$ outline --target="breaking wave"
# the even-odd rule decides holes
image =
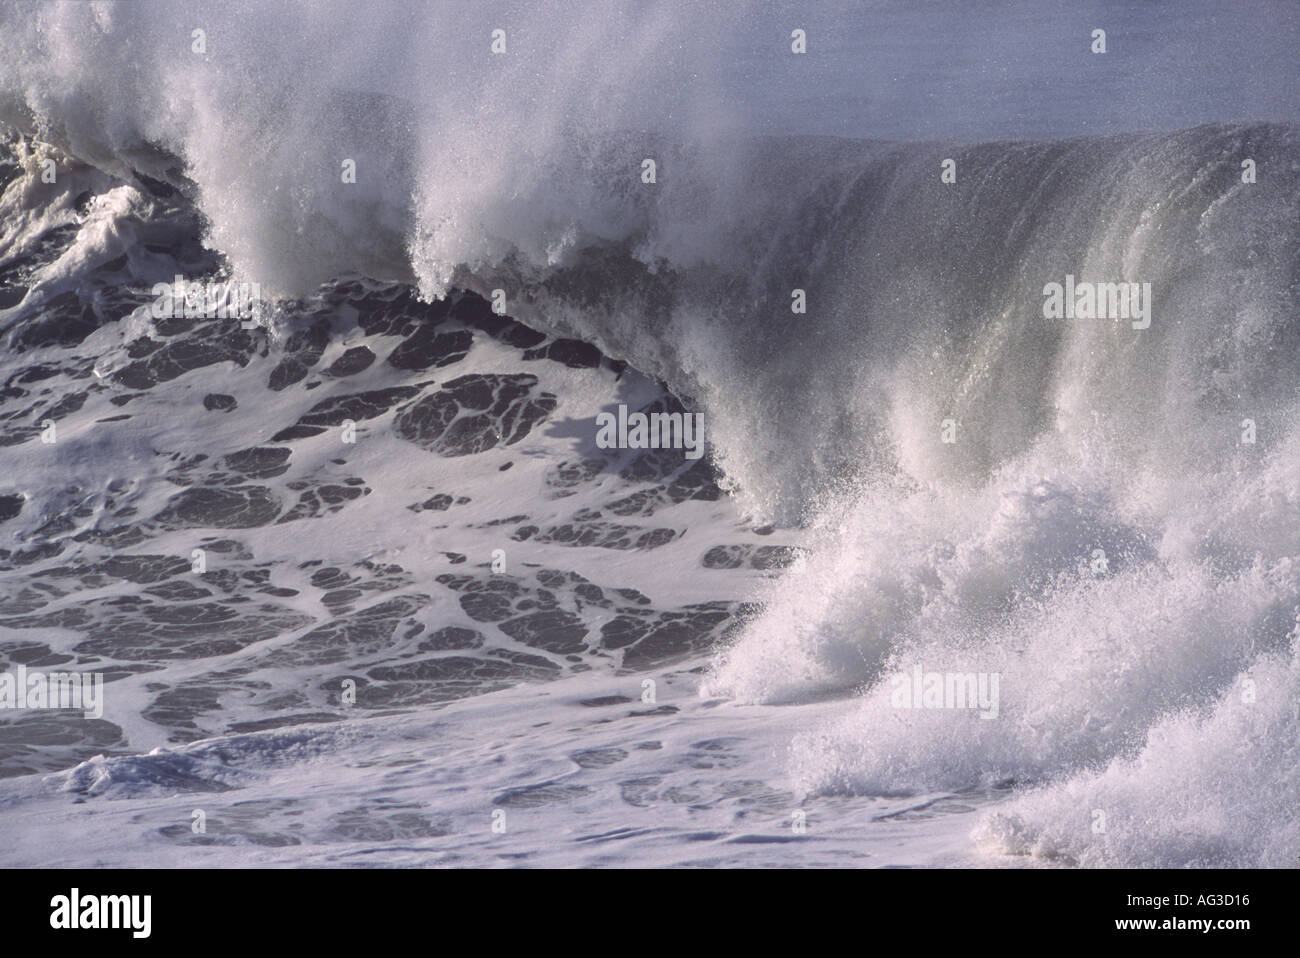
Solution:
[[[509,43],[547,47],[556,65],[542,84],[523,59],[493,59],[480,13],[442,11],[439,30],[392,53],[392,17],[365,24],[345,12],[300,19],[259,6],[254,35],[232,36],[241,6],[206,29],[207,54],[190,54],[188,36],[171,36],[144,3],[6,9],[0,42],[0,117],[93,175],[181,191],[235,275],[287,298],[303,296],[340,273],[411,283],[431,299],[457,288],[505,291],[511,315],[550,332],[582,339],[662,382],[705,412],[712,455],[725,484],[749,515],[803,531],[811,555],[763,595],[765,612],[717,657],[704,692],[768,705],[859,693],[861,708],[835,725],[799,736],[790,766],[807,791],[869,794],[1006,787],[1029,788],[980,826],[979,838],[996,851],[1061,856],[1084,864],[1284,864],[1297,856],[1297,622],[1300,615],[1300,128],[1275,122],[1208,125],[1172,132],[973,144],[760,135],[725,106],[726,78],[709,70],[725,29],[722,17],[705,17],[685,36],[664,4],[619,10],[597,27],[558,34],[538,4],[512,17]],[[1001,673],[999,719],[892,707],[888,676],[921,663],[927,669]],[[1084,281],[1151,284],[1151,323],[1145,330],[1114,319],[1044,319],[1042,288],[1069,275]],[[6,210],[4,256],[41,232],[34,206]],[[343,16],[362,42],[324,67],[306,55],[326,46]],[[414,89],[391,89],[384,56],[400,55],[407,73],[451,78]],[[1111,829],[1100,843],[1090,830],[1096,808],[1107,811]],[[342,183],[340,163],[355,160],[356,184]],[[941,183],[943,160],[955,160],[956,183]],[[1242,182],[1242,159],[1254,160],[1258,179]],[[791,310],[794,290],[803,290],[807,313]],[[31,183],[41,153],[24,158]],[[643,181],[644,160],[655,164],[653,183]]]

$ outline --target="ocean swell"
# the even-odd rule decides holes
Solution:
[[[462,67],[445,86],[387,90],[360,56],[286,86],[284,52],[313,46],[272,42],[300,26],[267,13],[259,35],[227,56],[220,28],[198,61],[149,24],[145,3],[8,10],[0,51],[0,117],[105,175],[178,189],[204,219],[206,240],[237,276],[293,298],[344,272],[415,284],[430,299],[456,288],[505,292],[508,312],[535,327],[580,339],[662,381],[705,413],[712,457],[747,514],[806,532],[810,559],[764,594],[765,610],[715,662],[704,693],[766,704],[859,693],[856,712],[794,744],[790,767],[806,791],[882,794],[1034,784],[1036,790],[983,824],[981,840],[1003,851],[1063,856],[1087,864],[1281,863],[1295,859],[1296,627],[1300,598],[1300,128],[1257,123],[1035,142],[913,143],[748,135],[710,95],[707,70],[688,83],[659,54],[675,28],[660,4],[561,40],[536,10],[517,30],[521,43],[557,43],[555,83],[534,87],[520,65],[485,79],[491,55],[436,43],[408,51],[408,67],[454,57]],[[890,676],[918,665],[938,671],[999,673],[1003,698],[996,722],[958,711],[900,710],[891,699]],[[1150,284],[1150,328],[1112,318],[1046,319],[1043,288],[1068,276],[1083,282]],[[1102,846],[1084,840],[1092,808],[1112,809],[1117,838]],[[1161,818],[1196,824],[1199,843],[1138,833]],[[591,63],[597,82],[563,85],[563,64]],[[714,42],[711,25],[693,35],[683,59]],[[465,12],[444,34],[488,28]],[[663,81],[650,105],[626,91]],[[1217,808],[1247,823],[1235,841]],[[361,170],[354,185],[338,176],[344,158]],[[956,182],[940,179],[945,160],[955,161]],[[1242,181],[1247,158],[1259,179]]]

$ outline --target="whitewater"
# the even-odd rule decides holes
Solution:
[[[1293,867],[1300,858],[1300,115],[1300,8],[1288,3],[1131,4],[653,3],[206,4],[135,2],[0,4],[0,653],[5,671],[102,673],[103,712],[0,710],[0,865]],[[271,304],[263,321],[154,314],[155,288],[175,279],[255,285]],[[704,423],[705,449],[609,447],[598,425],[638,413]],[[1045,311],[1045,286],[1135,284],[1145,320]],[[925,675],[971,677],[967,706],[925,696]]]

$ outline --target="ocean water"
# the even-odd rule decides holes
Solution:
[[[1300,95],[1297,3],[547,3],[210,4],[122,2],[0,3],[0,651],[4,669],[103,675],[103,711],[0,710],[0,864],[16,865],[1287,867],[1300,858]],[[703,416],[706,451],[603,447],[597,417],[618,409]],[[254,285],[269,305],[262,320],[155,315],[156,289],[175,279]],[[1046,318],[1045,285],[1137,283],[1149,318]],[[929,676],[972,676],[973,707],[927,707]]]

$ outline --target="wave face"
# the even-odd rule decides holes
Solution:
[[[114,177],[142,174],[180,190],[202,216],[206,240],[241,277],[288,297],[347,272],[416,285],[424,297],[505,289],[513,314],[540,330],[579,339],[657,379],[704,411],[722,483],[749,517],[804,530],[807,567],[764,589],[764,611],[715,659],[703,693],[751,703],[788,704],[856,694],[855,711],[794,739],[790,773],[805,792],[877,795],[1015,787],[1012,802],[986,817],[976,837],[994,852],[1054,856],[1085,864],[1281,865],[1296,859],[1300,596],[1300,131],[1294,122],[1214,123],[1181,130],[972,144],[964,138],[905,143],[791,134],[789,124],[758,123],[724,69],[728,19],[716,11],[684,30],[667,4],[638,4],[565,31],[547,4],[511,9],[507,43],[550,53],[542,83],[527,59],[491,56],[493,16],[441,8],[428,32],[396,29],[396,12],[285,14],[235,4],[207,29],[208,53],[197,56],[142,3],[7,10],[0,63],[0,116]],[[895,708],[893,675],[912,670],[1001,675],[1000,717]],[[1121,319],[1044,319],[1044,286],[1077,282],[1150,284],[1150,328]],[[357,35],[356,53],[322,65],[314,55],[338,29]],[[387,80],[389,63],[440,81],[398,90]],[[341,159],[357,160],[358,183],[340,184]],[[1110,823],[1103,842],[1090,827],[1099,809]],[[656,160],[656,183],[641,181],[644,158]],[[955,160],[956,183],[940,182],[943,161]],[[807,313],[791,311],[793,290],[805,294]],[[1253,160],[1258,179],[1243,183],[1242,160]]]

